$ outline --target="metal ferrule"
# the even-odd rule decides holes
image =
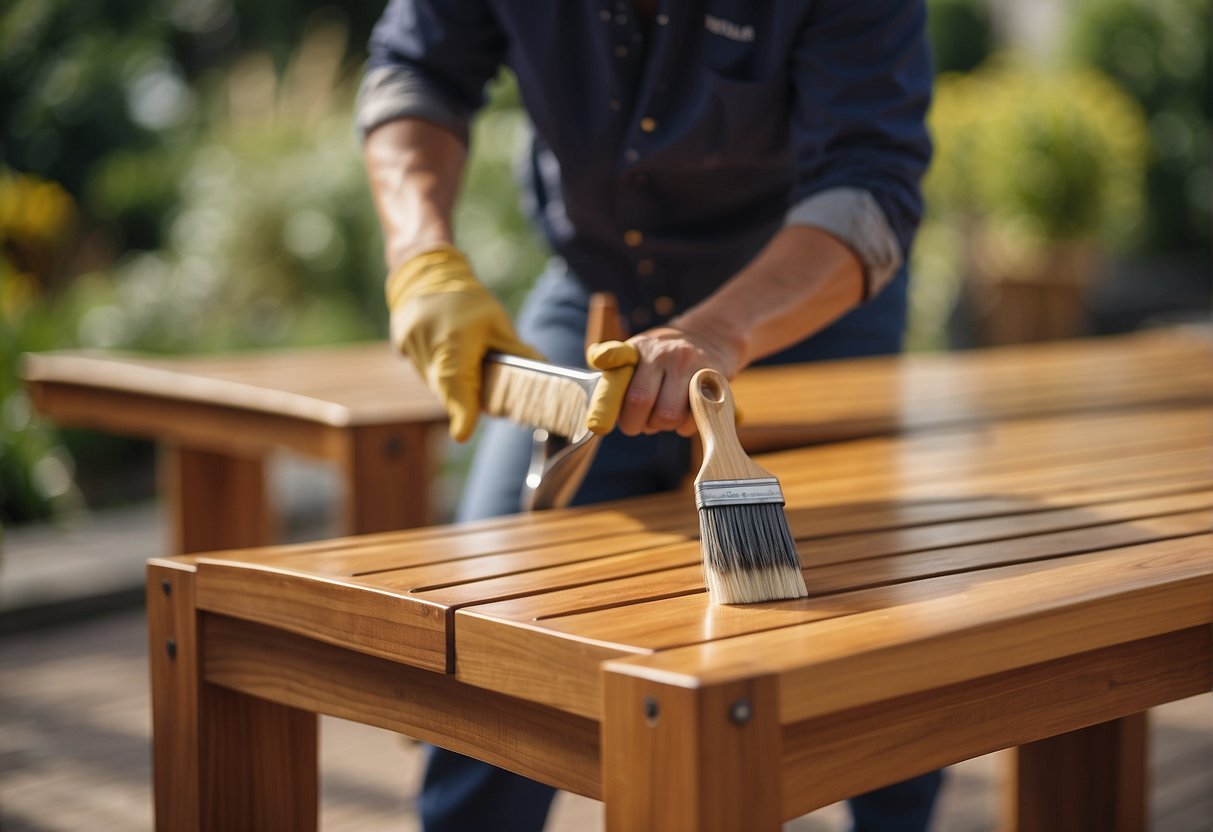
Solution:
[[[732,505],[773,503],[784,504],[784,498],[777,479],[772,477],[759,479],[704,481],[696,485],[696,499],[698,508],[702,508]]]
[[[485,355],[485,360],[501,365],[514,367],[554,377],[562,378],[576,383],[582,387],[588,395],[592,395],[603,374],[601,371],[579,369],[530,359],[524,357],[494,352]]]

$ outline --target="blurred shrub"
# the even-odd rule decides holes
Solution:
[[[279,73],[267,54],[252,54],[239,61],[213,89],[206,129],[179,165],[179,199],[167,215],[161,249],[129,255],[113,269],[83,278],[77,291],[88,296],[77,339],[88,346],[177,352],[324,343],[381,336],[386,333],[381,238],[353,126],[352,101],[357,77],[343,65],[344,30],[331,24],[312,28],[284,69]],[[482,277],[512,299],[531,280],[543,258],[518,210],[511,161],[526,130],[508,79],[495,87],[494,103],[480,118],[473,133],[473,154],[456,219],[460,237]],[[123,175],[113,174],[103,197],[133,188],[158,156],[131,158]]]
[[[927,4],[927,26],[936,73],[964,72],[974,69],[990,55],[994,48],[994,33],[992,20],[987,4],[982,0],[930,0]]]
[[[1112,245],[1123,245],[1141,226],[1144,208],[1142,186],[1147,147],[1144,118],[1137,104],[1105,76],[1093,70],[1047,72],[1004,58],[967,75],[948,75],[940,77],[929,121],[936,144],[936,157],[923,185],[933,213],[1011,227],[1039,240],[1097,237]]]
[[[58,447],[51,433],[32,418],[30,403],[18,384],[15,369],[21,351],[54,346],[58,326],[44,303],[43,290],[35,275],[53,269],[59,249],[70,236],[77,216],[72,198],[56,183],[0,169],[0,524],[48,517],[55,504],[72,498],[71,458]]]
[[[1211,85],[1211,41],[1213,33],[1210,0],[1087,0],[1079,8],[1073,23],[1070,48],[1074,58],[1095,66],[1113,78],[1139,102],[1147,113],[1152,154],[1148,174],[1149,214],[1146,219],[1145,242],[1154,251],[1209,251],[1213,196],[1211,125],[1213,118],[1213,89]]]
[[[344,32],[330,26],[313,30],[280,74],[266,55],[254,54],[242,59],[215,84],[207,104],[206,127],[178,165],[178,200],[164,218],[163,246],[153,251],[132,253],[111,269],[82,278],[77,291],[89,295],[77,339],[85,345],[169,352],[202,351],[292,343],[315,343],[371,337],[379,331],[381,267],[375,220],[350,122],[351,77],[343,70]],[[158,157],[132,157],[100,187],[101,198],[113,199],[133,188]]]
[[[155,14],[151,3],[128,0],[12,0],[0,9],[0,124],[5,161],[14,168],[58,181],[77,198],[84,194],[94,169],[118,147],[129,153],[143,151],[188,132],[196,121],[192,94],[172,48],[173,29],[162,14]],[[133,245],[152,245],[152,211],[168,206],[164,193],[158,193],[147,214],[131,216],[125,228]],[[147,185],[166,181],[162,178],[152,178]]]
[[[1148,148],[1145,119],[1138,105],[1112,81],[1094,69],[1043,70],[1004,56],[987,62],[970,74],[947,73],[938,79],[929,121],[936,152],[924,183],[928,212],[915,247],[910,344],[917,348],[941,348],[947,321],[968,279],[982,274],[984,283],[1013,276],[1022,283],[1045,280],[1068,294],[1067,310],[1055,309],[1059,336],[1064,328],[1076,326],[1082,286],[1093,266],[1092,244],[1110,250],[1123,249],[1139,237],[1144,226],[1143,180]],[[1008,307],[996,312],[989,291],[983,312],[995,327],[1018,311]],[[1042,284],[1031,303],[1046,304],[1050,288]],[[1010,332],[996,336],[1001,342],[1018,338]],[[1021,320],[1031,320],[1030,310],[1022,310]],[[977,341],[994,341],[976,333]]]
[[[0,378],[0,436],[4,460],[0,483],[0,517],[9,522],[45,516],[71,495],[71,460],[52,433],[32,420],[16,380],[16,359],[22,351],[81,346],[192,353],[227,349],[327,343],[385,335],[381,238],[353,125],[352,102],[359,71],[346,60],[347,36],[340,25],[322,22],[309,27],[288,61],[279,66],[268,52],[250,52],[191,92],[196,124],[187,139],[114,151],[90,169],[84,213],[61,187],[34,177],[13,177],[7,189],[0,187],[0,217],[14,218],[4,251],[21,253],[23,268],[7,257],[0,287],[8,300]],[[459,237],[482,278],[514,307],[547,257],[519,210],[513,167],[528,135],[513,81],[507,74],[491,86],[490,104],[474,126],[471,156],[455,221]],[[156,225],[146,236],[162,243],[149,250],[132,249],[111,263],[95,250],[96,230],[68,222],[36,240],[20,228],[37,226],[37,218],[85,214],[123,222],[147,214]]]

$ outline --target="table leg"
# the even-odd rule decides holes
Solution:
[[[430,460],[427,446],[430,426],[425,423],[359,427],[348,432],[349,442],[345,463],[341,466],[346,492],[345,530],[351,534],[362,534],[425,526],[429,521]]]
[[[1036,832],[1137,832],[1147,827],[1147,762],[1148,728],[1146,711],[1022,746],[1012,754],[1004,829]]]
[[[642,829],[659,830],[710,830],[722,832],[773,832],[781,827],[780,731],[775,680],[771,677],[701,688],[686,688],[610,671],[604,673],[605,713],[602,730],[603,789],[607,832]]]
[[[187,553],[259,546],[271,542],[270,516],[263,460],[251,457],[241,457],[177,446],[167,446],[162,451],[162,479],[171,521],[173,552]]]
[[[191,569],[150,563],[148,568],[147,605],[152,692],[154,825],[159,832],[226,830],[305,832],[316,829],[318,800],[317,721],[315,714],[260,699],[204,682],[199,646],[200,626],[194,603],[194,573]]]

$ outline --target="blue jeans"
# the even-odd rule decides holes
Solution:
[[[529,779],[443,749],[432,748],[418,806],[426,832],[489,830],[505,832],[540,832],[556,790]],[[690,442],[673,433],[628,438],[616,431],[605,437],[574,504],[585,504],[669,490],[681,483],[690,468]],[[456,518],[463,521],[518,512],[521,486],[530,459],[531,431],[499,420],[486,420]],[[761,363],[785,363],[898,352],[904,326],[906,278],[904,271],[880,296],[813,337]],[[584,367],[583,346],[588,294],[557,260],[539,280],[517,319],[519,334],[554,362]],[[926,829],[941,781],[941,772],[933,772],[850,800],[856,832],[916,832]]]

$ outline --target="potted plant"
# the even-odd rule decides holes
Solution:
[[[989,344],[1044,340],[1081,334],[1085,318],[1084,296],[1097,271],[1101,253],[1132,238],[1142,224],[1144,167],[1147,153],[1146,123],[1137,104],[1103,75],[1092,69],[1046,71],[1006,57],[989,62],[971,74],[941,76],[930,120],[936,144],[936,160],[924,186],[932,215],[964,230],[964,297],[978,343]]]

